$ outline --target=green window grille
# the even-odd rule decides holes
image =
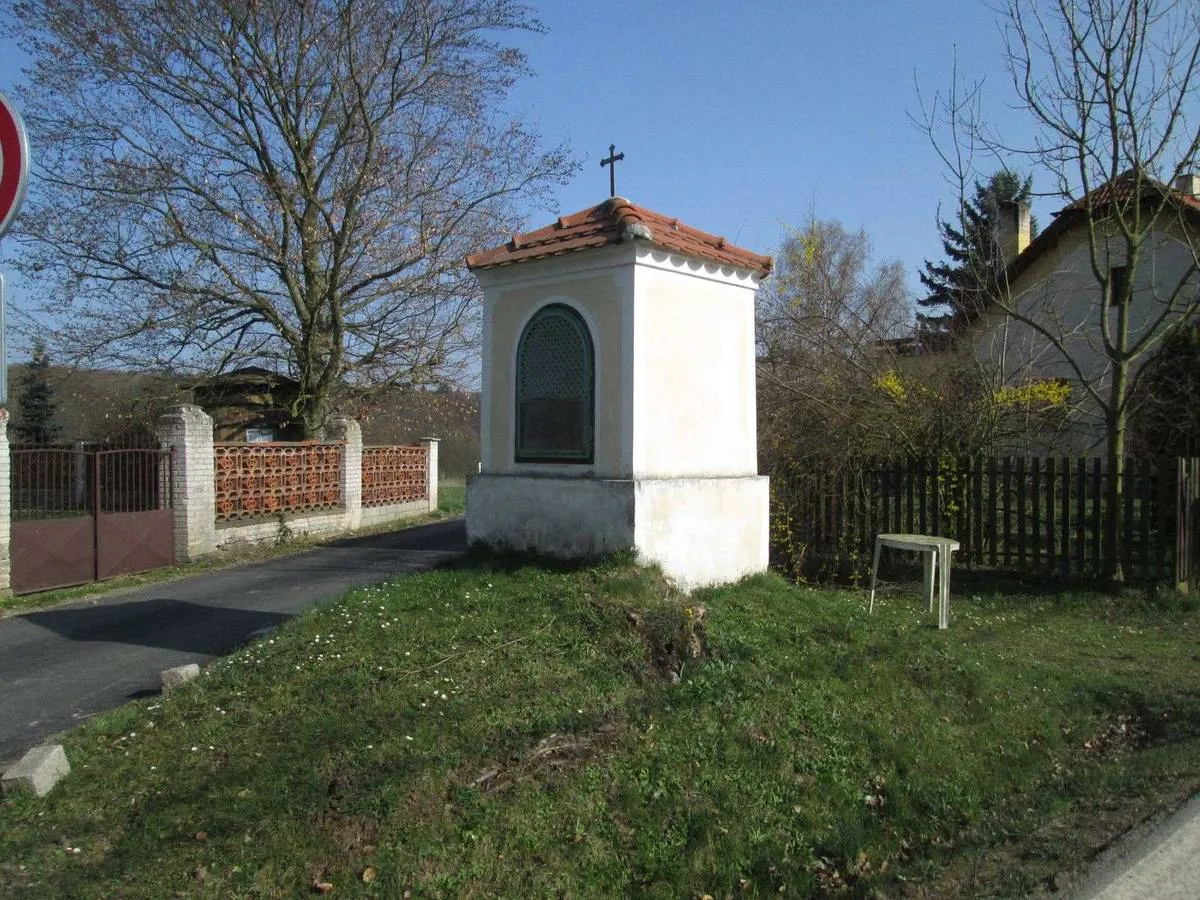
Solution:
[[[552,304],[538,311],[525,327],[518,345],[516,381],[516,440],[515,457],[517,462],[591,463],[593,459],[594,433],[594,354],[592,340],[586,324],[575,311],[564,305]]]

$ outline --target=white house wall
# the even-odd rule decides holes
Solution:
[[[469,542],[485,544],[498,549],[520,552],[535,552],[564,557],[585,557],[605,555],[634,546],[634,482],[570,477],[542,477],[484,474],[470,478],[467,511],[467,536]]]
[[[769,548],[769,478],[760,476],[743,477],[643,479],[634,482],[635,544],[640,559],[659,565],[667,576],[685,590],[734,581],[767,568]]]
[[[1100,315],[1108,315],[1115,333],[1117,308],[1108,305],[1093,271],[1088,247],[1081,228],[1044,254],[1015,285],[1020,310],[1062,341],[1064,353],[1039,329],[995,311],[987,317],[975,343],[977,358],[988,363],[1002,384],[1020,384],[1032,379],[1064,378],[1073,384],[1071,401],[1076,421],[1072,434],[1073,446],[1057,448],[1078,453],[1100,448],[1104,433],[1102,412],[1080,384],[1081,378],[1103,394],[1109,387],[1111,365],[1103,345]],[[1149,331],[1159,330],[1177,319],[1180,306],[1186,304],[1186,294],[1171,305],[1171,295],[1195,263],[1190,249],[1182,242],[1161,233],[1147,247],[1136,273],[1129,313],[1130,344]],[[1124,263],[1124,244],[1118,239],[1111,239],[1109,257],[1101,259],[1104,267]],[[1198,283],[1194,276],[1186,289],[1194,298]],[[1134,370],[1148,358],[1136,360]],[[1068,356],[1075,362],[1079,372],[1068,362]]]
[[[598,556],[624,549],[635,549],[641,562],[659,565],[666,576],[684,590],[730,582],[765,569],[768,563],[768,529],[769,479],[762,476],[615,480],[482,474],[471,479],[467,519],[468,540],[515,552],[531,551],[568,558]]]

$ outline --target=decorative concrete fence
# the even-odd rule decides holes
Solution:
[[[333,440],[321,443],[213,443],[212,419],[196,406],[180,406],[160,419],[160,439],[175,448],[175,527],[177,559],[193,559],[216,550],[245,543],[268,543],[299,535],[335,535],[359,528],[426,514],[437,508],[437,438],[425,438],[416,446],[363,448],[359,423],[348,419],[335,420],[328,430]]]
[[[291,516],[342,509],[343,503],[341,485],[344,445],[340,442],[319,444],[271,443],[213,443],[216,485],[216,518],[218,525],[268,516]]]
[[[437,441],[430,440],[422,445],[365,447],[361,449],[361,506],[360,521],[363,526],[373,525],[396,517],[396,510],[429,503],[429,490],[436,490]]]
[[[274,541],[300,535],[331,535],[425,514],[436,509],[438,497],[438,439],[428,437],[415,446],[363,448],[359,424],[346,418],[332,423],[330,442],[287,444],[213,444],[213,420],[197,406],[180,406],[169,411],[159,422],[159,440],[172,454],[144,450],[135,452],[153,455],[152,464],[120,462],[129,451],[102,454],[118,461],[93,467],[90,487],[81,472],[64,465],[30,472],[29,454],[17,454],[16,469],[20,483],[55,480],[55,499],[65,505],[81,492],[98,501],[96,509],[81,508],[78,516],[104,518],[103,514],[132,509],[126,489],[132,482],[136,496],[152,495],[153,502],[141,504],[171,516],[176,562],[194,559],[231,545]],[[14,464],[7,437],[8,412],[0,408],[0,595],[10,595],[13,584],[12,562],[13,498],[9,486]],[[140,560],[131,541],[147,539],[124,536],[119,541],[123,555]],[[28,488],[17,489],[19,502],[31,494]],[[72,456],[72,450],[56,450],[56,456]],[[161,524],[153,534],[163,535]]]

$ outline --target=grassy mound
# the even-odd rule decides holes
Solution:
[[[949,632],[937,632],[912,596],[890,598],[869,618],[861,594],[809,591],[766,576],[685,600],[653,574],[616,560],[575,570],[481,562],[353,592],[209,668],[200,680],[168,697],[137,701],[66,736],[73,774],[47,798],[6,797],[0,805],[0,893],[52,897],[284,897],[331,888],[339,896],[542,897],[819,895],[1016,896],[1038,887],[1152,809],[1200,785],[1200,664],[1193,637],[1200,616],[1186,604],[1139,604],[1093,596],[956,598]]]

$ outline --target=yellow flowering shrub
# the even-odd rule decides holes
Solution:
[[[1064,406],[1070,397],[1071,389],[1066,381],[1057,379],[1034,380],[1022,385],[1001,387],[994,395],[994,399],[997,404],[1006,408],[1038,406],[1054,408]]]
[[[891,370],[878,377],[875,381],[876,386],[891,397],[895,402],[902,402],[906,397],[906,390],[903,382],[897,372]]]

